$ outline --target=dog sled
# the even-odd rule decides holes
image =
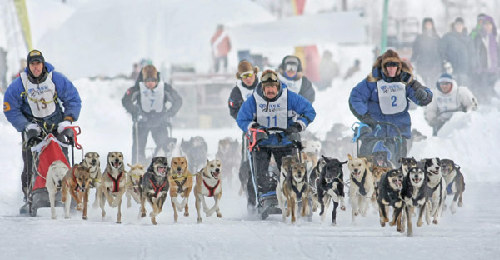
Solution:
[[[21,207],[20,214],[36,217],[39,208],[50,207],[49,194],[47,188],[47,182],[53,180],[46,178],[50,167],[57,162],[61,165],[63,165],[69,169],[74,165],[74,148],[82,149],[81,145],[77,142],[76,136],[80,134],[82,130],[77,126],[66,127],[63,133],[56,137],[46,129],[42,129],[40,136],[32,138],[25,143],[23,148],[31,151],[33,160],[26,160],[26,164],[31,161],[31,165],[27,165],[28,172],[28,179],[26,195],[26,204]],[[61,179],[57,184],[57,192],[55,198],[55,207],[63,207],[64,205],[61,201],[62,196],[61,191]],[[71,166],[66,154],[71,147]],[[75,209],[76,205],[73,200],[71,207]]]
[[[259,149],[259,143],[264,140],[267,139],[270,132],[277,133],[284,133],[286,129],[275,127],[264,129],[251,129],[249,134],[247,132],[247,150],[251,175],[250,178],[253,188],[253,194],[246,194],[249,196],[255,196],[257,213],[261,218],[263,220],[267,219],[271,214],[283,214],[279,206],[276,190],[279,179],[280,169],[274,168],[270,165],[267,176],[270,186],[270,191],[264,193],[258,192],[257,185],[258,181],[257,180],[256,165],[257,161],[256,160],[255,151]],[[288,134],[288,138],[292,143],[293,148],[300,162],[302,162],[301,152],[302,150],[302,144],[300,140],[300,136],[297,132],[293,134]],[[312,216],[310,213],[309,220]],[[299,207],[302,202],[299,202]],[[309,200],[307,203],[311,203]]]
[[[387,151],[388,155],[388,161],[391,161],[395,166],[400,165],[399,159],[406,156],[405,152],[406,150],[406,143],[403,139],[400,129],[394,124],[387,122],[377,122],[373,130],[366,124],[359,122],[355,122],[352,126],[352,128],[354,135],[352,142],[356,144],[357,157],[366,157],[371,156],[374,151]],[[382,126],[396,130],[397,135],[393,136],[386,136],[379,134]]]

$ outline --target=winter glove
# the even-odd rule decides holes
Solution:
[[[428,95],[425,89],[421,88],[417,88],[419,89],[415,90],[415,96],[417,100],[421,101],[425,101],[427,99],[427,95]]]
[[[301,124],[297,122],[293,122],[286,130],[286,132],[287,134],[298,133],[302,131],[303,129],[302,130],[302,126]]]
[[[367,112],[365,115],[361,116],[360,120],[361,122],[366,124],[371,128],[373,129],[377,123]]]
[[[26,126],[25,131],[25,136],[26,136],[25,140],[28,142],[33,141],[32,139],[36,138],[40,135],[41,131],[40,127],[36,124],[34,123],[30,123]]]
[[[66,128],[71,126],[71,122],[69,121],[63,121],[58,124],[57,131],[59,134],[63,132],[65,129]]]
[[[261,127],[260,126],[260,124],[256,122],[252,122],[251,124],[250,122],[248,129],[257,128]]]

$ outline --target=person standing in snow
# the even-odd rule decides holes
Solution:
[[[467,30],[464,26],[464,22],[461,17],[457,17],[453,23],[452,22],[451,31],[445,34],[442,38],[440,42],[440,48],[443,55],[444,60],[449,62],[453,71],[453,74],[457,80],[460,85],[466,85],[468,81],[467,76],[470,70],[470,63],[471,41],[467,34]]]
[[[302,64],[299,58],[295,56],[290,55],[284,57],[280,66],[279,71],[279,80],[285,84],[288,89],[306,98],[309,102],[313,103],[315,99],[315,91],[312,82],[306,77],[303,74]]]
[[[62,73],[55,71],[53,65],[47,62],[41,52],[37,50],[31,50],[27,56],[27,66],[20,74],[20,76],[14,79],[7,89],[4,98],[3,111],[8,121],[15,127],[17,131],[22,133],[22,156],[24,164],[21,179],[25,202],[27,198],[29,180],[31,180],[33,172],[32,167],[32,155],[31,148],[37,140],[41,139],[43,134],[53,133],[59,140],[71,140],[73,136],[72,130],[67,128],[78,119],[81,109],[81,100],[78,92],[75,86]],[[63,147],[63,152],[67,155],[67,148]]]
[[[232,90],[229,97],[228,101],[228,105],[231,117],[232,117],[236,120],[239,111],[243,103],[250,97],[251,97],[255,89],[259,83],[258,76],[257,74],[259,71],[258,67],[254,67],[251,63],[243,59],[238,65],[238,71],[236,75],[237,80],[236,85]],[[239,171],[239,176],[250,176],[250,169],[247,155],[246,151],[247,147],[247,142],[245,139],[245,132],[242,135],[242,153]]]
[[[132,163],[140,163],[147,165],[145,154],[145,150],[148,134],[151,132],[153,139],[156,144],[156,148],[155,153],[161,150],[167,154],[169,141],[168,132],[169,121],[179,110],[182,104],[182,98],[171,85],[161,80],[160,74],[153,65],[145,65],[142,69],[134,86],[128,89],[122,99],[122,104],[126,111],[132,115],[133,124]],[[171,104],[170,108],[167,108],[167,103]]]
[[[231,42],[229,37],[226,31],[224,31],[224,26],[220,24],[217,27],[216,31],[212,37],[210,43],[211,41],[212,54],[214,65],[214,72],[219,72],[221,63],[223,63],[224,71],[227,72],[227,55],[231,49]]]
[[[352,89],[349,99],[350,110],[357,119],[366,124],[372,129],[370,136],[381,137],[394,137],[399,135],[397,130],[382,124],[378,126],[377,122],[386,122],[391,123],[398,127],[402,137],[402,147],[400,147],[400,156],[403,157],[407,154],[406,147],[407,139],[411,139],[411,120],[409,112],[408,114],[409,104],[408,99],[420,106],[427,106],[432,100],[433,95],[429,88],[425,87],[419,82],[413,78],[411,69],[406,63],[402,61],[397,53],[393,50],[389,50],[377,58],[372,68],[372,72]],[[362,142],[360,149],[360,156],[371,155],[377,140]],[[395,147],[396,144],[386,142],[385,146]],[[392,158],[396,161],[400,158]]]
[[[437,136],[437,133],[446,122],[450,120],[454,112],[465,112],[478,110],[477,109],[478,102],[472,93],[467,87],[461,86],[459,87],[457,83],[450,74],[443,73],[440,77],[436,84],[437,91],[434,96],[433,100],[426,108],[424,112],[425,119],[429,125],[433,128],[433,136]]]
[[[255,160],[254,170],[256,170],[256,182],[258,194],[262,194],[276,190],[276,180],[270,182],[267,176],[271,155],[273,155],[279,169],[281,169],[282,156],[292,155],[293,149],[292,143],[289,139],[289,135],[303,131],[315,119],[316,113],[310,102],[306,99],[285,87],[283,83],[279,81],[277,73],[271,70],[267,70],[262,73],[261,82],[250,97],[242,104],[237,116],[237,122],[239,127],[245,132],[250,132],[260,129],[268,129],[272,127],[278,127],[287,130],[284,132],[269,132],[267,139],[263,140],[258,144],[259,148],[254,152]],[[256,205],[256,199],[251,177],[249,178],[248,189],[248,201],[250,207]]]
[[[439,47],[440,38],[437,33],[432,18],[427,17],[423,19],[422,26],[422,34],[418,35],[412,45],[412,54],[411,61],[426,85],[436,81],[441,72],[442,59]]]
[[[340,73],[338,64],[333,60],[333,55],[330,51],[326,50],[324,52],[319,65],[320,82],[317,83],[318,90],[323,90],[327,88],[332,86],[332,82],[334,78],[338,77]]]
[[[485,103],[489,103],[490,99],[495,95],[494,86],[498,78],[498,74],[500,71],[500,49],[497,40],[497,30],[493,18],[489,16],[483,16],[481,19],[482,21],[479,33],[473,40],[473,46],[472,59],[473,63],[472,68],[474,73],[472,78],[475,79],[476,84],[474,84],[472,91],[474,92],[480,102]]]

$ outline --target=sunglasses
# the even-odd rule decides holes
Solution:
[[[148,78],[143,81],[145,82],[156,82],[158,81],[154,78]]]
[[[262,75],[261,79],[262,83],[271,83],[278,82],[278,78],[276,73],[272,71],[265,71]]]
[[[291,71],[296,72],[298,67],[297,64],[286,64],[286,71]]]
[[[385,67],[399,67],[399,64],[401,63],[397,62],[387,62],[386,64],[385,62]]]
[[[252,77],[254,74],[251,72],[246,72],[242,74],[241,77],[242,78],[244,79]]]

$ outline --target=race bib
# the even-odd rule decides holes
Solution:
[[[26,72],[22,72],[20,76],[27,95],[27,100],[32,112],[33,116],[39,118],[43,118],[48,116],[52,114],[56,109],[55,97],[56,91],[55,85],[52,81],[52,72],[48,73],[47,78],[42,82],[38,84],[34,84],[28,80]]]
[[[287,108],[287,93],[286,89],[284,89],[280,98],[273,102],[268,102],[255,92],[253,94],[255,98],[257,107],[256,110],[257,118],[257,122],[262,126],[268,128],[273,127],[277,127],[285,129],[287,128],[288,113]]]
[[[157,87],[153,89],[148,89],[144,82],[139,82],[140,89],[141,107],[143,111],[147,113],[152,112],[162,112],[164,105],[164,82],[158,82]]]
[[[383,114],[389,115],[396,114],[402,112],[407,108],[408,102],[406,96],[406,91],[405,84],[398,82],[393,82],[389,83],[382,80],[379,80],[377,83],[378,96],[379,100],[379,105],[381,110]]]

